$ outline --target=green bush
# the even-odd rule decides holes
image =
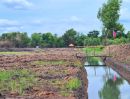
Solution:
[[[77,78],[73,78],[69,80],[66,84],[66,88],[70,90],[75,90],[81,86],[81,81]]]
[[[112,44],[123,44],[130,43],[130,39],[128,38],[121,37],[123,38],[110,39],[107,40],[107,43],[111,45]]]
[[[101,39],[99,38],[91,38],[89,37],[85,39],[85,45],[88,46],[94,46],[102,44],[101,43]]]

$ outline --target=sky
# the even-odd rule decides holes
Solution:
[[[7,32],[13,32],[15,31],[26,32],[30,35],[35,32],[43,32],[41,33],[51,32],[54,34],[63,35],[68,29],[73,28],[77,31],[85,34],[92,30],[97,30],[101,31],[102,25],[102,24],[97,18],[97,14],[100,7],[102,7],[102,4],[106,2],[106,0],[0,0],[0,34]],[[130,0],[123,0],[123,3],[121,7],[121,11],[120,12],[121,16],[119,21],[123,24],[126,30],[126,33],[130,28]]]

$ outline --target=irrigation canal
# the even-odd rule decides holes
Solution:
[[[85,64],[86,67],[85,68],[87,72],[88,82],[88,99],[130,99],[130,84],[115,71],[111,68],[109,66],[105,66],[105,64],[103,67],[103,63],[100,59],[94,58],[90,58],[92,59],[87,59],[87,62]]]

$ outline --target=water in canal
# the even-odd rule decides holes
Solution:
[[[106,66],[98,66],[99,64],[102,65],[103,65],[103,62],[100,62],[102,61],[96,58],[92,59],[92,58],[87,60],[89,61],[84,64],[87,65],[95,65],[93,66],[87,66],[85,67],[88,75],[87,77],[88,79],[88,99],[130,99],[130,84],[116,72],[112,69]],[[96,65],[97,64],[97,67]]]

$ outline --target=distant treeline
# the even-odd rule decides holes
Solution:
[[[73,29],[69,29],[61,36],[60,37],[55,34],[49,33],[51,32],[45,33],[34,33],[29,37],[27,33],[25,32],[19,32],[3,33],[0,37],[0,47],[3,48],[31,48],[31,47],[33,48],[37,46],[42,47],[40,48],[48,47],[46,48],[61,47],[68,47],[70,43],[71,44],[74,44],[76,46],[89,46],[102,45],[107,43],[108,44],[112,44],[129,43],[130,41],[130,32],[129,32],[126,34],[122,33],[118,33],[116,39],[110,38],[110,37],[106,39],[105,35],[98,35],[100,34],[99,31],[94,30],[89,32],[89,33],[85,35],[86,34],[79,33]]]

